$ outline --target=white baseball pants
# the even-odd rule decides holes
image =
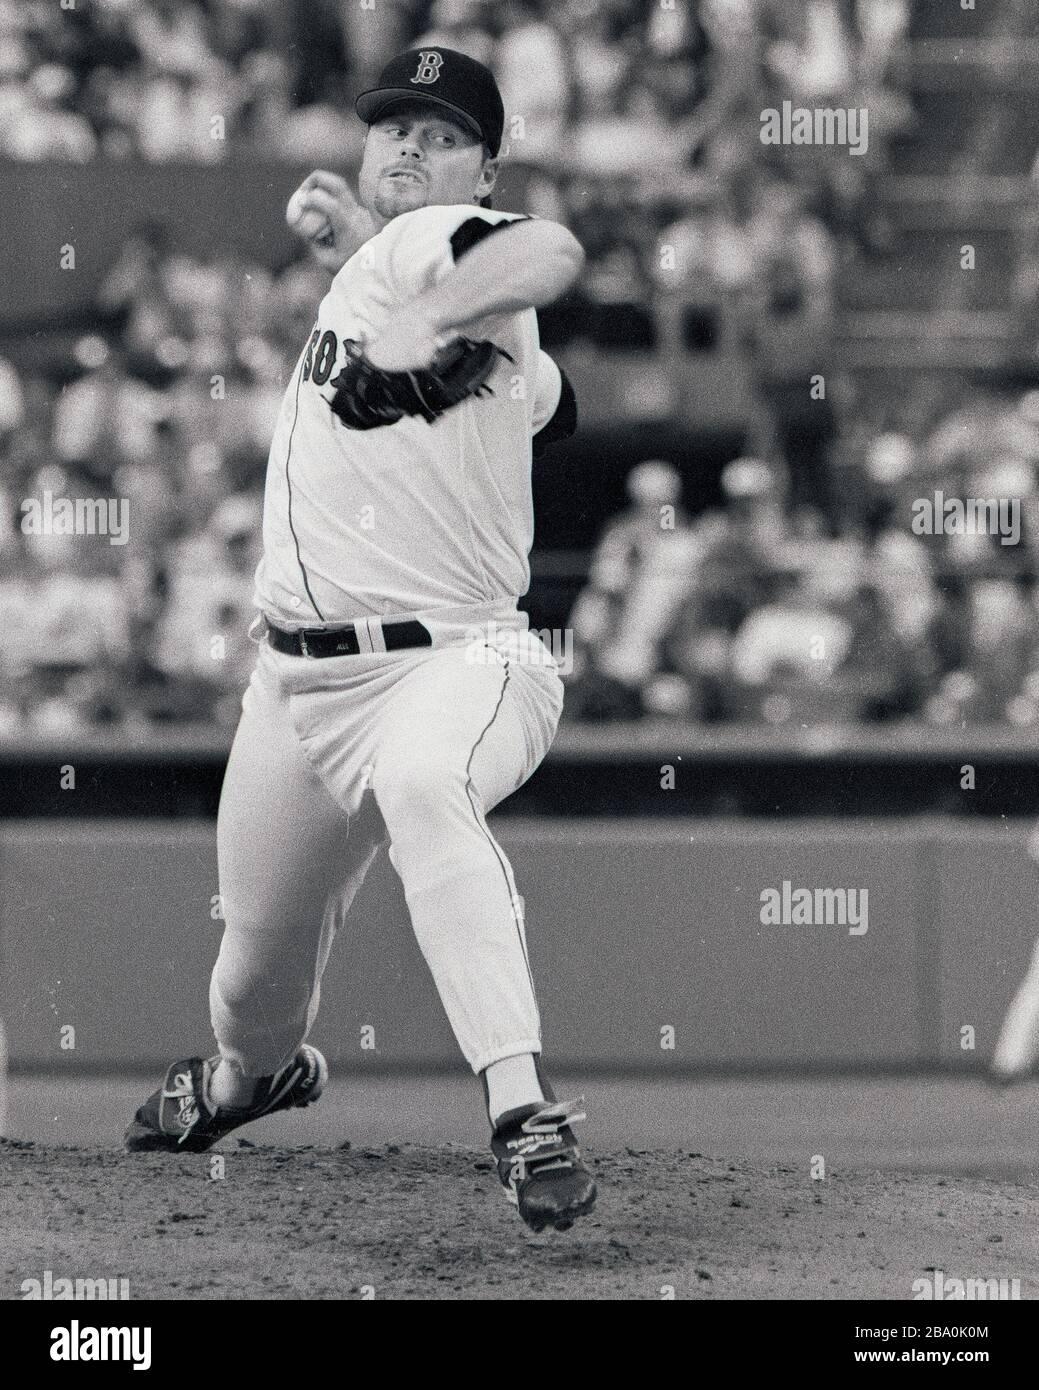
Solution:
[[[262,643],[225,774],[218,817],[219,874],[225,929],[209,992],[212,1020],[221,1055],[248,1076],[270,1075],[289,1061],[317,1017],[321,977],[333,941],[380,846],[384,844],[403,885],[412,925],[463,1054],[476,1073],[504,1057],[541,1051],[540,1024],[527,955],[522,914],[511,866],[486,824],[486,814],[531,775],[551,745],[562,708],[562,684],[554,663],[535,635],[522,631],[492,645],[452,645],[382,654],[313,659],[283,655]]]

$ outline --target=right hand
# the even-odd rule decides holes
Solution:
[[[380,229],[374,217],[359,204],[346,180],[339,175],[323,170],[316,170],[305,178],[293,198],[297,200],[295,206],[300,211],[317,213],[327,220],[316,235],[309,235],[291,222],[290,226],[308,246],[317,261],[334,276],[350,257]]]

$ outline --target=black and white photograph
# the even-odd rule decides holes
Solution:
[[[263,1370],[264,1302],[681,1301],[712,1305],[686,1326],[716,1352],[783,1365],[775,1328],[797,1328],[797,1369],[911,1362],[1000,1364],[1018,1322],[1008,1305],[1039,1298],[1039,14],[1034,0],[0,0],[0,1301],[67,1304],[4,1318],[36,1366],[185,1373],[185,1304],[224,1308],[210,1333],[213,1370]]]

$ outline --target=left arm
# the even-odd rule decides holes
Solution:
[[[373,365],[388,370],[410,370],[428,366],[440,347],[466,325],[483,317],[541,307],[556,300],[575,281],[584,264],[584,252],[575,237],[558,223],[532,219],[507,223],[474,245],[438,283],[390,315],[367,353]]]

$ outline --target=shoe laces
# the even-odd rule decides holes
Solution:
[[[514,1180],[521,1181],[535,1171],[540,1173],[553,1169],[572,1169],[577,1155],[576,1148],[566,1148],[560,1132],[565,1126],[585,1120],[586,1115],[580,1108],[584,1102],[583,1096],[575,1100],[548,1103],[521,1123],[522,1138],[510,1142],[509,1148],[514,1150],[512,1157],[512,1169]]]
[[[178,1120],[183,1129],[179,1142],[183,1143],[201,1119],[201,1113],[197,1096],[190,1071],[176,1073],[173,1087],[163,1087],[162,1098],[177,1101]]]
[[[582,1095],[574,1100],[562,1102],[550,1102],[523,1121],[521,1127],[524,1132],[531,1135],[556,1134],[562,1127],[585,1120],[587,1115],[579,1108],[585,1103]]]

